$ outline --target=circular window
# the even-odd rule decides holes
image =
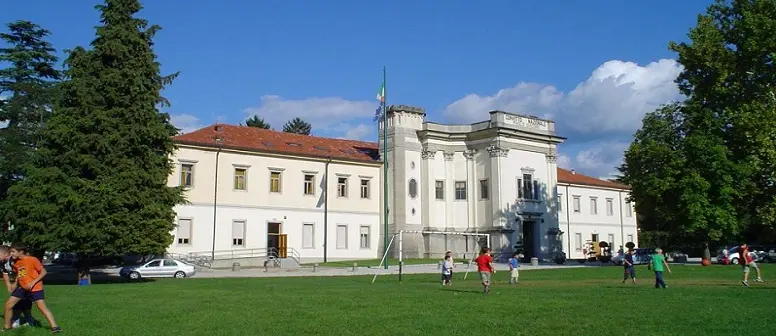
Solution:
[[[411,211],[412,215],[415,215],[416,211],[415,208],[412,208]]]
[[[410,168],[414,170],[415,168],[415,162],[413,161],[411,161]]]
[[[409,180],[408,189],[408,193],[411,198],[416,198],[417,194],[417,183],[415,179],[411,179]]]

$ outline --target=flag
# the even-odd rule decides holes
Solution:
[[[376,99],[380,101],[382,103],[380,104],[385,103],[385,82],[384,80],[377,94]]]
[[[382,103],[376,108],[375,115],[373,121],[377,121],[381,119],[382,117],[383,103]]]

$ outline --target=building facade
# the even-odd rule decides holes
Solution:
[[[168,252],[176,254],[210,254],[223,258],[264,255],[269,247],[280,250],[301,261],[318,261],[326,257],[331,260],[375,258],[378,253],[381,205],[381,164],[377,159],[375,144],[337,139],[325,139],[241,126],[215,125],[176,137],[178,149],[173,159],[175,171],[169,180],[169,186],[183,186],[189,204],[177,206],[177,227],[174,241]],[[330,193],[326,195],[327,172]],[[324,241],[328,244],[324,253]]]
[[[403,235],[403,251],[406,258],[439,257],[449,250],[469,258],[488,242],[495,252],[508,253],[520,249],[527,258],[536,257],[547,260],[562,252],[571,258],[582,258],[587,241],[606,241],[615,246],[638,239],[633,205],[627,202],[628,187],[557,168],[557,148],[565,139],[556,135],[552,121],[498,111],[490,112],[490,120],[468,125],[445,125],[425,121],[424,109],[408,106],[392,106],[387,109],[387,151],[383,152],[383,143],[363,142],[292,134],[243,126],[215,125],[175,137],[178,148],[173,158],[175,169],[168,182],[170,186],[183,186],[189,204],[176,206],[177,226],[169,253],[208,255],[224,258],[262,255],[270,249],[279,250],[302,262],[380,258],[384,249],[383,194],[383,157],[388,159],[388,233],[392,236],[400,230],[415,232]],[[398,254],[398,246],[394,243],[391,254]]]
[[[579,175],[572,179],[566,177],[565,171],[557,167],[557,148],[565,139],[555,134],[553,121],[499,111],[490,111],[490,119],[469,125],[445,125],[425,121],[424,109],[410,106],[391,106],[387,111],[387,156],[389,160],[389,232],[401,230],[437,232],[404,236],[403,253],[408,257],[439,257],[448,249],[471,257],[484,243],[474,235],[466,237],[465,233],[488,233],[493,251],[504,255],[520,249],[528,260],[533,257],[548,261],[562,252],[573,258],[578,247],[569,248],[569,232],[582,234],[587,239],[599,237],[600,241],[611,238],[615,227],[619,227],[616,241],[621,242],[626,233],[635,236],[635,220],[617,223],[610,210],[617,204],[617,215],[627,195],[626,186]],[[581,212],[561,219],[563,204],[560,187],[569,189],[564,195],[606,202],[607,216],[597,217],[593,214],[583,216]]]

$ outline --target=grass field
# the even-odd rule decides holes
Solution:
[[[426,335],[648,335],[670,336],[705,335],[776,335],[773,305],[776,299],[776,267],[767,264],[763,268],[765,280],[775,281],[744,288],[740,282],[740,268],[731,266],[700,267],[676,265],[666,279],[670,289],[660,290],[652,288],[651,274],[643,267],[639,267],[640,284],[620,283],[621,267],[523,271],[519,285],[510,288],[506,283],[507,272],[497,272],[490,296],[483,295],[475,273],[465,281],[460,280],[463,274],[458,274],[451,289],[440,288],[437,275],[410,275],[400,284],[394,276],[380,276],[374,285],[368,276],[351,277],[157,280],[143,283],[124,283],[86,286],[46,286],[48,302],[66,334],[77,335]],[[14,335],[43,335],[49,333],[44,329],[30,328],[8,333]]]

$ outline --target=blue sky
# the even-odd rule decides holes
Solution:
[[[464,0],[432,1],[363,1],[349,0],[327,1],[203,1],[145,1],[141,16],[164,28],[156,37],[156,50],[164,72],[182,71],[179,79],[164,92],[174,105],[167,109],[176,125],[187,130],[218,122],[237,123],[256,113],[279,129],[287,119],[298,116],[311,121],[315,135],[376,140],[373,117],[383,64],[388,67],[387,103],[424,106],[431,121],[465,123],[487,119],[487,111],[497,109],[555,119],[559,134],[569,139],[560,148],[562,166],[600,177],[613,172],[643,115],[665,102],[679,98],[673,80],[681,69],[666,46],[670,40],[685,40],[689,29],[711,0],[675,1],[485,1],[480,4]],[[2,5],[0,23],[21,19],[34,21],[52,32],[51,41],[60,51],[91,42],[99,17],[94,0],[62,1],[11,1]]]

